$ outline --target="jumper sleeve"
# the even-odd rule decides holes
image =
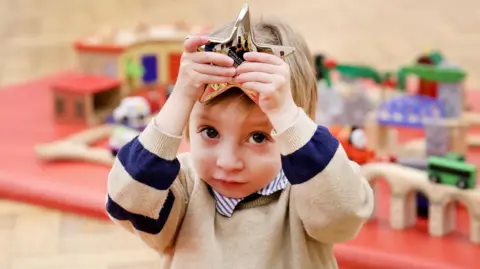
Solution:
[[[108,177],[106,210],[112,221],[138,236],[151,247],[159,252],[164,252],[173,244],[177,230],[184,216],[188,200],[188,191],[191,184],[190,169],[185,154],[176,157],[182,138],[173,136],[161,132],[155,125],[155,121],[153,119],[141,134],[121,148]]]
[[[352,239],[357,235],[364,222],[373,212],[374,199],[373,192],[368,182],[361,176],[359,167],[356,163],[349,160],[343,148],[337,139],[331,135],[328,129],[322,126],[318,126],[301,110],[296,120],[291,127],[281,133],[275,135],[276,140],[280,147],[283,171],[291,184],[291,204],[295,207],[307,233],[313,238],[324,243],[333,243],[345,241]]]

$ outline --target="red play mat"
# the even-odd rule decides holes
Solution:
[[[52,141],[82,130],[81,126],[60,126],[53,123],[51,110],[53,106],[48,87],[52,81],[68,74],[67,72],[28,83],[0,90],[0,124],[2,128],[0,135],[0,147],[5,154],[0,156],[0,198],[17,200],[100,218],[106,219],[104,208],[106,189],[106,180],[109,169],[101,165],[65,162],[43,163],[36,158],[33,149],[35,144]],[[382,193],[379,221],[370,221],[356,239],[346,244],[339,245],[335,250],[342,268],[383,268],[430,268],[435,269],[446,268],[474,268],[472,264],[480,254],[480,247],[472,245],[468,242],[467,212],[460,210],[459,218],[459,227],[454,234],[445,238],[434,238],[427,235],[425,222],[421,222],[414,228],[404,231],[395,231],[389,228],[387,223],[388,209],[388,187]],[[469,92],[469,100],[480,112],[480,91]],[[471,152],[476,163],[480,164],[480,151]],[[407,131],[412,136],[421,136],[421,132]]]

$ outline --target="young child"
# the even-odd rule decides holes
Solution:
[[[257,42],[295,47],[297,51],[283,60],[271,54],[250,52],[244,54],[245,60],[238,68],[233,68],[233,60],[224,54],[209,52],[197,52],[198,47],[207,43],[207,38],[198,36],[187,39],[176,86],[169,99],[156,117],[140,135],[121,149],[108,178],[108,199],[106,208],[113,221],[139,237],[162,256],[162,268],[241,268],[270,269],[274,268],[325,269],[338,268],[333,253],[333,244],[353,239],[373,210],[373,193],[367,181],[360,175],[358,165],[350,161],[339,143],[326,128],[315,124],[316,86],[311,57],[304,40],[284,24],[263,22],[253,25]],[[237,84],[260,93],[258,105],[252,102],[241,90],[231,89],[206,103],[197,102],[206,84],[231,82],[234,77]],[[184,128],[190,143],[190,152],[177,155]]]

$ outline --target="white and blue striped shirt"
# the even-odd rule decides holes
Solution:
[[[244,199],[242,198],[228,198],[223,196],[219,193],[212,189],[215,197],[216,203],[216,210],[222,215],[227,217],[231,217],[234,211],[236,206]],[[289,183],[282,169],[275,178],[267,185],[256,193],[266,196],[274,193],[281,190],[285,189]]]

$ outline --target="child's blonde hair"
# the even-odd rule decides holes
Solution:
[[[301,107],[311,119],[315,120],[317,97],[316,75],[313,63],[313,58],[307,45],[303,37],[283,22],[277,21],[268,21],[262,20],[252,24],[256,42],[271,45],[280,45],[294,47],[296,52],[285,57],[284,60],[290,66],[292,96],[297,106]],[[234,23],[231,22],[213,31],[209,36],[216,37],[225,38],[230,35]],[[226,92],[206,103],[206,105],[213,105],[233,95]],[[189,141],[189,128],[187,123],[185,135]],[[234,92],[239,95],[239,90]],[[248,98],[245,94],[243,97]]]

